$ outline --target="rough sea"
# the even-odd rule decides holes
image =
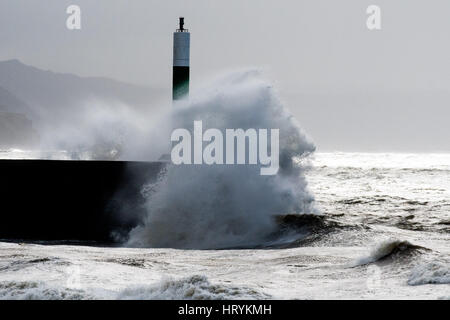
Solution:
[[[450,154],[350,153],[317,153],[302,160],[309,192],[314,196],[317,212],[311,215],[283,212],[278,217],[279,230],[271,238],[245,248],[241,244],[229,249],[151,248],[152,244],[139,246],[99,247],[91,244],[79,245],[40,243],[0,242],[0,299],[450,299]],[[1,157],[8,158],[4,151]]]
[[[191,92],[187,102],[174,108],[170,117],[160,122],[177,128],[190,128],[195,120],[203,121],[204,128],[279,128],[280,167],[277,176],[260,176],[260,167],[251,165],[183,166],[170,165],[155,180],[142,187],[142,195],[145,199],[146,216],[117,246],[101,247],[91,243],[72,245],[68,243],[28,243],[0,241],[0,298],[6,299],[450,299],[450,154],[352,153],[321,153],[280,99],[270,83],[252,69],[232,73]],[[65,152],[33,153],[18,150],[0,151],[0,158],[72,159],[72,155]],[[129,136],[124,138],[126,148],[139,138]],[[138,149],[144,152],[150,147],[144,144]],[[133,128],[133,123],[127,123],[126,128]]]

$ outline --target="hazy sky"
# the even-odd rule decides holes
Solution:
[[[293,113],[322,150],[349,150],[450,151],[450,41],[450,0],[418,0],[311,0],[307,1],[265,0],[182,1],[118,0],[1,0],[0,5],[0,60],[18,58],[23,62],[40,68],[89,76],[105,76],[124,81],[158,87],[171,88],[172,32],[176,29],[178,16],[185,16],[187,28],[191,31],[191,63],[192,85],[223,70],[251,66],[264,68]],[[71,4],[80,5],[82,12],[82,31],[69,31],[66,27],[66,7]],[[369,31],[366,26],[366,8],[372,4],[380,5],[382,12],[382,31]]]

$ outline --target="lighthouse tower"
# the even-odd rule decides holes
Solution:
[[[181,100],[188,97],[189,93],[189,72],[190,49],[190,34],[187,29],[184,28],[184,17],[179,17],[179,28],[174,32],[173,53],[173,87],[172,91],[173,101]]]

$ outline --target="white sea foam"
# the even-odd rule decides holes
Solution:
[[[375,169],[407,169],[418,170],[423,169],[432,170],[450,170],[450,153],[376,153],[354,152],[323,152],[314,157],[313,164],[318,167],[341,168],[356,168],[368,170]]]
[[[143,225],[132,230],[128,244],[134,246],[189,248],[218,248],[234,246],[247,246],[261,243],[275,228],[273,215],[287,213],[315,213],[314,199],[308,190],[302,167],[294,163],[293,158],[304,157],[314,151],[314,145],[304,134],[292,116],[279,101],[269,83],[256,71],[244,71],[231,74],[220,79],[192,94],[189,102],[178,105],[172,117],[174,127],[191,129],[194,120],[202,120],[204,128],[232,129],[241,128],[245,130],[249,128],[275,128],[280,130],[280,170],[276,176],[260,176],[259,165],[192,165],[168,166],[166,173],[155,183],[145,188],[150,191],[147,204],[148,213]]]
[[[206,276],[198,275],[176,279],[167,277],[156,283],[148,285],[133,285],[117,291],[94,289],[87,291],[59,286],[52,286],[42,282],[15,282],[13,281],[0,283],[0,300],[80,300],[103,299],[132,300],[200,300],[265,299],[270,298],[270,296],[250,288],[218,284],[211,284]]]
[[[439,261],[433,261],[427,263],[418,265],[412,270],[410,275],[408,279],[408,284],[411,285],[434,284],[450,284],[450,267],[448,263],[444,263]]]
[[[92,298],[83,291],[60,287],[52,287],[40,282],[13,282],[4,282],[0,283],[0,300],[79,300]]]
[[[136,300],[159,299],[164,300],[203,300],[242,299],[259,299],[268,298],[268,296],[251,289],[243,287],[234,287],[221,285],[211,284],[205,276],[197,275],[192,276],[180,279],[167,278],[156,284],[148,286],[136,286],[127,288],[121,291],[117,298],[127,300],[129,299]]]

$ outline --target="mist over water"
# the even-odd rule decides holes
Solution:
[[[308,190],[303,168],[293,159],[304,158],[315,150],[315,146],[302,131],[296,121],[278,99],[271,85],[256,70],[245,70],[228,74],[191,93],[189,101],[175,106],[171,119],[173,128],[183,128],[192,129],[194,120],[202,120],[204,129],[215,128],[220,130],[241,128],[245,130],[251,128],[280,129],[280,168],[276,176],[260,176],[260,165],[169,165],[156,182],[145,186],[144,193],[147,197],[147,214],[142,224],[130,232],[128,245],[147,247],[195,248],[204,249],[261,245],[276,228],[273,215],[291,213],[315,213],[314,198]]]
[[[167,115],[160,110],[169,110],[168,107],[158,109],[156,113],[149,103],[149,111],[141,110],[119,101],[93,97],[74,102],[76,108],[51,116],[47,113],[45,120],[37,123],[40,137],[40,144],[34,148],[34,154],[40,158],[66,159],[75,160],[81,159],[86,160],[125,160],[156,161],[168,145],[162,142],[169,133],[169,125],[162,126],[158,124],[161,118],[167,119]],[[162,102],[154,101],[153,104],[160,106]]]

